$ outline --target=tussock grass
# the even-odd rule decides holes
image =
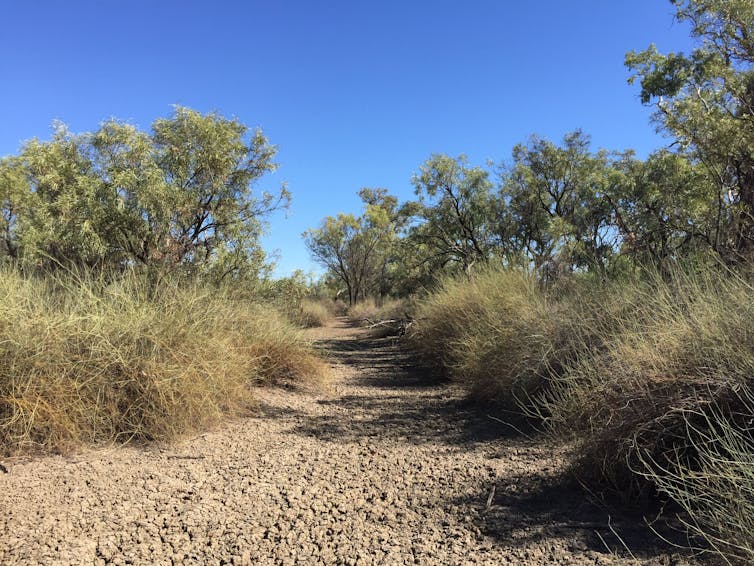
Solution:
[[[304,299],[301,303],[300,309],[295,317],[297,323],[307,328],[320,327],[326,326],[328,322],[334,318],[336,306],[332,301],[309,299]]]
[[[556,326],[551,319],[549,303],[532,276],[522,271],[508,271],[492,269],[476,274],[471,278],[462,277],[446,280],[439,290],[419,303],[411,336],[412,343],[428,364],[444,369],[454,379],[467,385],[475,396],[481,399],[505,403],[533,394],[539,387],[548,367],[548,361],[553,349]]]
[[[398,299],[385,299],[379,302],[372,298],[368,298],[364,300],[356,303],[348,308],[347,315],[352,322],[359,324],[364,324],[368,321],[374,322],[382,320],[396,319],[405,317],[406,306],[405,301]]]
[[[658,458],[642,453],[639,458],[643,467],[640,472],[662,492],[672,498],[684,512],[679,518],[692,534],[707,541],[710,550],[720,555],[729,563],[754,564],[754,429],[752,423],[754,412],[754,391],[750,385],[729,391],[724,399],[717,399],[718,395],[711,394],[696,407],[684,410],[680,416],[684,423],[687,441]]]
[[[549,389],[539,399],[548,423],[554,431],[575,431],[581,444],[580,453],[584,467],[624,488],[637,478],[633,472],[639,452],[655,455],[675,446],[675,439],[686,439],[684,414],[725,398],[732,390],[751,382],[754,372],[754,290],[741,276],[677,271],[666,279],[653,275],[628,287],[616,285],[608,286],[589,304],[564,300],[559,314],[570,330],[569,335],[580,341],[573,347],[577,354],[563,364],[559,371],[550,373]],[[597,343],[584,340],[585,331],[573,330],[578,326],[588,326],[599,338]]]
[[[8,453],[31,449],[63,450],[81,443],[138,440],[164,440],[214,424],[226,416],[246,412],[253,403],[250,384],[297,382],[324,377],[325,367],[289,324],[274,311],[245,301],[234,300],[221,291],[191,285],[150,287],[141,277],[129,276],[110,283],[90,277],[68,276],[42,279],[24,276],[9,268],[0,271],[0,451]]]
[[[538,400],[551,430],[576,442],[576,470],[586,481],[599,482],[631,496],[643,497],[656,490],[677,502],[688,512],[685,521],[725,556],[753,556],[754,476],[745,470],[754,462],[754,442],[752,434],[754,371],[754,290],[748,278],[737,273],[707,269],[676,270],[662,277],[656,272],[628,285],[610,284],[587,306],[565,300],[563,311],[572,320],[591,321],[600,338],[598,345],[582,343],[580,352],[550,376],[549,388]]]
[[[573,447],[574,471],[595,489],[611,489],[630,498],[669,497],[683,509],[682,520],[726,559],[754,560],[754,336],[754,288],[749,277],[721,268],[691,268],[666,273],[646,272],[640,276],[607,283],[576,277],[544,292],[526,272],[493,270],[449,280],[420,304],[411,340],[423,357],[469,387],[478,398],[516,405],[525,413],[540,418],[547,430]]]

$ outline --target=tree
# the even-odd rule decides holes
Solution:
[[[88,136],[71,134],[64,125],[57,123],[51,142],[41,142],[35,139],[25,145],[20,154],[13,162],[15,182],[23,183],[11,189],[25,205],[19,211],[16,234],[18,239],[15,244],[20,258],[36,265],[50,267],[62,264],[98,265],[109,260],[113,251],[109,244],[106,226],[109,212],[103,187],[89,154]]]
[[[420,167],[420,172],[412,178],[418,200],[404,207],[404,215],[413,217],[413,224],[410,228],[409,241],[416,258],[416,267],[423,266],[431,272],[440,270],[451,264],[458,265],[467,272],[475,263],[488,261],[491,253],[492,241],[490,221],[494,204],[491,193],[492,185],[487,171],[479,167],[470,166],[465,155],[454,158],[444,155],[434,155]]]
[[[615,219],[615,225],[622,239],[621,251],[636,263],[650,262],[659,267],[694,250],[712,243],[715,223],[714,186],[709,183],[706,172],[683,156],[665,149],[651,154],[645,162],[628,156],[614,165],[620,173],[619,179],[607,194]]]
[[[388,293],[390,285],[389,270],[392,258],[392,253],[402,225],[402,220],[397,207],[397,199],[389,194],[386,189],[372,189],[364,188],[359,193],[364,205],[364,213],[357,217],[352,214],[339,214],[334,217],[326,217],[319,228],[307,230],[303,235],[306,245],[316,260],[339,278],[346,287],[350,305],[371,295],[383,296]]]
[[[695,162],[703,164],[715,189],[710,206],[715,209],[715,225],[710,235],[712,248],[732,259],[749,257],[754,250],[754,4],[750,0],[673,0],[676,10],[676,20],[690,23],[692,37],[697,40],[697,47],[688,55],[681,53],[660,54],[653,45],[641,53],[631,52],[626,55],[626,66],[634,72],[629,82],[641,81],[641,102],[656,106],[655,120],[660,130],[675,138],[674,146]]]
[[[0,262],[3,258],[18,259],[19,254],[18,229],[18,221],[19,213],[23,208],[25,197],[20,169],[12,158],[0,159]]]
[[[173,255],[172,262],[204,265],[222,257],[231,263],[226,267],[231,271],[239,267],[238,261],[254,257],[258,249],[258,241],[262,228],[261,219],[278,208],[287,204],[290,196],[284,186],[276,193],[263,192],[255,196],[251,187],[265,174],[277,168],[273,160],[276,150],[258,129],[246,140],[248,129],[236,120],[228,120],[216,114],[203,115],[185,108],[177,108],[173,118],[156,120],[153,125],[156,159],[173,200],[173,214],[167,230],[169,247],[167,251]]]
[[[595,269],[604,272],[610,257],[617,250],[618,244],[613,226],[609,189],[613,183],[612,156],[605,151],[591,153],[589,136],[578,130],[565,136],[561,146],[535,136],[526,145],[520,144],[513,149],[513,162],[503,173],[501,180],[499,234],[502,241],[509,240],[508,247],[523,255],[537,269],[548,271],[556,270]]]
[[[182,269],[221,278],[259,272],[264,258],[258,241],[267,215],[290,200],[285,186],[274,192],[255,192],[254,187],[260,178],[277,167],[273,161],[276,150],[259,130],[250,134],[244,125],[215,114],[202,114],[179,106],[172,117],[155,121],[151,135],[119,121],[107,121],[94,133],[73,135],[59,125],[51,142],[32,141],[23,147],[18,157],[5,161],[0,169],[0,187],[4,220],[0,228],[6,239],[0,253],[14,254],[29,262],[40,265],[78,264],[115,266],[138,265],[161,271]]]

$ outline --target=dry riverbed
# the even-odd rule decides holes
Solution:
[[[467,404],[460,390],[423,376],[391,339],[372,339],[341,321],[311,334],[330,354],[337,380],[326,393],[259,390],[260,407],[257,415],[232,422],[217,430],[168,446],[101,448],[71,455],[3,461],[7,474],[0,469],[0,564],[633,564],[684,564],[690,561],[662,546],[637,516],[620,516],[588,503],[582,489],[560,478],[563,462],[555,450],[521,437]]]

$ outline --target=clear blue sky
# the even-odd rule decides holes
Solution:
[[[545,0],[538,2],[458,0],[307,1],[83,0],[1,0],[0,63],[0,155],[15,153],[25,139],[50,137],[52,120],[60,119],[76,132],[94,130],[103,119],[116,116],[148,129],[154,118],[170,115],[173,103],[236,117],[249,126],[260,126],[279,150],[280,170],[260,183],[269,189],[286,180],[294,198],[289,214],[274,217],[264,247],[281,252],[278,273],[314,268],[299,235],[329,214],[358,210],[359,187],[386,187],[404,200],[412,197],[411,176],[431,153],[466,154],[477,164],[508,159],[512,146],[534,133],[559,141],[563,134],[579,127],[592,136],[594,146],[612,149],[635,148],[641,156],[664,143],[649,123],[650,111],[639,104],[637,86],[627,86],[624,52],[656,43],[661,51],[689,49],[688,29],[672,21],[672,4],[664,0]]]

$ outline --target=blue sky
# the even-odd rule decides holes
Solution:
[[[650,111],[639,103],[637,86],[628,86],[623,60],[626,51],[645,48],[653,41],[661,51],[689,50],[688,28],[673,21],[671,3],[663,0],[544,0],[539,2],[415,0],[366,2],[356,0],[267,2],[170,0],[0,0],[4,23],[0,36],[0,118],[0,156],[15,153],[25,139],[50,137],[52,120],[60,119],[76,132],[94,130],[102,120],[116,116],[148,129],[153,119],[169,115],[174,104],[236,117],[251,127],[259,126],[279,149],[280,170],[262,181],[259,188],[273,188],[284,180],[294,196],[290,212],[273,217],[265,248],[280,251],[278,273],[284,275],[296,268],[315,269],[299,235],[327,215],[360,209],[356,193],[360,187],[386,187],[404,200],[412,197],[411,176],[432,153],[467,154],[475,164],[508,159],[513,145],[535,133],[556,140],[577,127],[591,135],[594,146],[615,149],[635,148],[641,156],[664,143],[649,122]]]

